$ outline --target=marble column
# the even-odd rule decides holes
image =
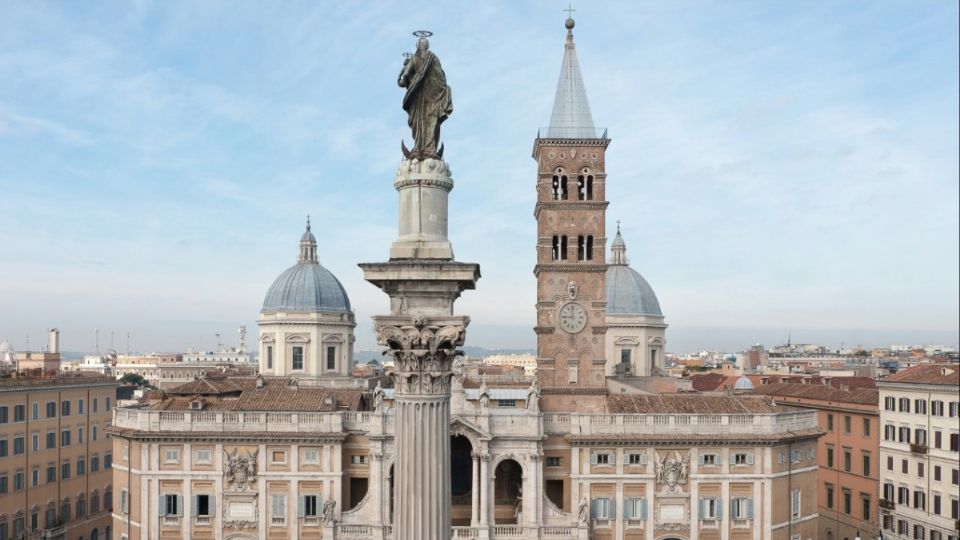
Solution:
[[[366,280],[380,288],[390,296],[390,314],[373,317],[378,342],[394,360],[395,453],[394,478],[394,540],[448,540],[451,534],[450,409],[452,363],[464,341],[468,317],[454,315],[453,304],[464,290],[474,288],[480,276],[478,264],[453,262],[453,252],[446,235],[447,212],[446,197],[454,185],[446,163],[437,159],[403,159],[394,184],[400,195],[399,236],[391,248],[389,263],[360,263]]]
[[[489,514],[490,492],[491,480],[489,476],[489,464],[490,456],[487,454],[481,454],[480,459],[480,484],[481,489],[480,510],[480,527],[488,527],[490,523]]]
[[[479,523],[479,514],[480,510],[479,505],[480,497],[481,479],[479,473],[479,454],[475,452],[472,455],[472,470],[471,483],[472,487],[471,492],[472,497],[471,506],[471,527],[477,527]]]

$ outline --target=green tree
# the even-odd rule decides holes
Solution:
[[[133,373],[128,373],[123,375],[120,379],[120,384],[134,385],[140,387],[149,387],[151,386],[147,380],[139,374]]]

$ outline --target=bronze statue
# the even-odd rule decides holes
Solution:
[[[444,72],[436,55],[429,51],[429,44],[427,37],[433,34],[426,31],[418,31],[413,34],[418,37],[416,53],[407,56],[398,79],[398,85],[407,89],[403,102],[403,108],[408,114],[408,124],[412,131],[414,142],[414,149],[409,151],[402,141],[401,146],[405,157],[409,159],[442,159],[443,147],[438,149],[441,123],[453,112],[451,88],[447,86]]]

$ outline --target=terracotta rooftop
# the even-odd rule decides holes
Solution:
[[[764,395],[788,397],[842,403],[870,405],[879,405],[879,390],[875,388],[855,388],[851,390],[844,390],[822,385],[812,384],[777,383],[773,384],[761,385],[755,388],[754,393]]]
[[[608,413],[641,414],[757,414],[787,412],[786,408],[776,405],[770,397],[743,395],[731,396],[709,395],[613,395],[606,397]]]
[[[881,382],[886,382],[941,385],[960,386],[960,365],[956,364],[944,364],[921,364],[898,372],[883,379]]]
[[[800,384],[818,387],[829,386],[841,389],[868,388],[876,388],[876,383],[872,378],[855,376],[851,377],[845,377],[814,375],[778,375],[774,374],[764,375],[751,374],[745,375],[753,384],[756,389],[769,384]],[[727,376],[717,373],[703,373],[690,376],[693,389],[700,392],[710,392],[721,391],[728,388],[733,388],[740,376]]]
[[[256,378],[206,379],[198,380],[161,392],[151,392],[149,398],[149,409],[177,411],[190,409],[191,403],[202,397],[205,401],[203,411],[273,411],[296,412],[330,412],[338,410],[360,410],[366,406],[362,391],[355,389],[333,389],[320,386],[291,386],[286,378],[263,378],[263,388],[257,388]]]

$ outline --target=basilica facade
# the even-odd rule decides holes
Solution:
[[[817,537],[816,442],[820,435],[815,412],[778,405],[763,395],[629,392],[611,392],[610,380],[659,377],[663,368],[666,322],[651,285],[627,263],[626,243],[618,227],[608,251],[605,153],[611,141],[606,131],[594,126],[573,40],[574,21],[568,20],[563,62],[550,127],[541,130],[534,143],[537,234],[536,376],[520,385],[468,378],[457,363],[437,376],[417,372],[396,388],[348,376],[355,320],[347,294],[336,278],[320,265],[316,240],[308,228],[301,239],[298,262],[278,278],[265,296],[260,321],[260,376],[240,378],[202,378],[177,388],[152,393],[138,403],[115,410],[113,425],[114,489],[121,497],[113,512],[113,529],[121,539],[404,539],[397,527],[405,519],[398,498],[420,515],[449,515],[449,529],[435,537],[481,539],[807,540]],[[391,250],[391,263],[362,264],[368,279],[391,294],[391,315],[380,320],[398,320],[414,302],[392,272],[437,272],[459,283],[455,291],[432,290],[421,298],[455,297],[479,278],[479,267],[454,262],[446,237],[446,195],[454,185],[443,167],[430,170],[430,186],[444,192],[430,199],[443,219],[406,222],[401,208],[401,237]],[[440,445],[417,446],[421,434],[400,431],[403,400],[409,398],[411,381],[443,387],[450,434]],[[442,471],[450,468],[442,499],[416,501],[416,486],[400,481],[412,461],[399,459],[398,438]],[[432,327],[417,318],[414,340],[432,340],[452,325]],[[404,160],[396,185],[402,200],[411,182],[410,160]],[[377,334],[393,346],[410,334],[411,326],[391,338],[381,329]],[[455,321],[460,336],[469,320]]]

